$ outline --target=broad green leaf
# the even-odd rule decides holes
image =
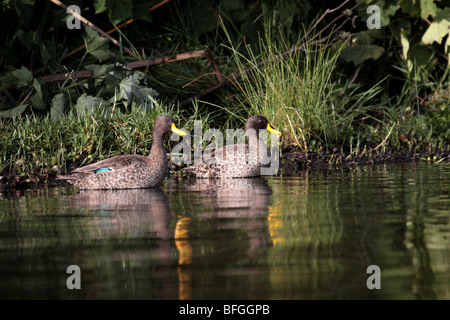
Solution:
[[[101,86],[104,82],[105,80],[105,76],[106,72],[110,69],[110,65],[100,65],[92,64],[94,65],[89,65],[85,66],[85,69],[93,72],[95,76],[94,84],[97,88],[97,86]],[[104,89],[104,86],[102,86],[101,89]]]
[[[38,36],[36,32],[31,30],[27,31],[21,29],[17,31],[13,37],[18,39],[24,46],[27,50],[30,50],[34,45],[39,44],[39,41]]]
[[[45,95],[43,92],[43,89],[42,84],[39,80],[35,79],[33,81],[33,88],[35,89],[36,93],[31,96],[30,101],[32,105],[35,109],[42,110],[46,110]]]
[[[106,11],[107,7],[106,4],[106,0],[95,0],[94,3],[95,13],[98,14],[103,12]]]
[[[437,14],[434,20],[428,28],[424,34],[421,41],[425,44],[431,44],[434,42],[441,44],[443,39],[446,35],[450,34],[450,7],[446,7]],[[448,40],[450,37],[450,35],[447,40],[447,45],[444,52],[447,52],[448,45],[450,44]]]
[[[16,78],[9,73],[6,74],[0,77],[0,92],[16,84]]]
[[[91,65],[86,65],[84,68],[89,71],[92,71],[96,77],[97,76],[102,75],[106,73],[106,72],[110,67],[107,65],[101,65],[93,64]]]
[[[367,8],[371,5],[377,5],[380,9],[380,27],[384,27],[390,24],[390,17],[395,15],[398,9],[400,9],[400,5],[398,1],[389,1],[380,0],[376,1],[362,1],[362,5],[357,8],[358,15],[360,16],[362,21],[367,21],[373,13],[367,12]]]
[[[122,80],[120,84],[120,95],[121,99],[125,100],[133,105],[138,104],[138,105],[147,109],[151,108],[153,105],[154,98],[159,95],[154,89],[146,87],[140,85],[140,82],[144,76],[144,74],[140,72],[135,72]]]
[[[413,16],[419,16],[420,12],[420,2],[416,0],[417,1],[405,0],[400,0],[400,5],[402,9],[403,12],[411,14]]]
[[[61,115],[62,115],[65,109],[65,98],[63,93],[59,93],[54,96],[51,102],[51,107],[50,111],[51,117],[52,119],[56,119]]]
[[[75,108],[77,111],[78,115],[88,114],[92,112],[102,104],[103,99],[91,96],[84,93],[84,94],[79,97],[75,106]]]
[[[49,52],[45,44],[44,43],[40,43],[40,50],[41,60],[43,64],[43,65],[47,65],[48,61],[52,59],[52,55]]]
[[[421,14],[422,19],[426,19],[427,18],[431,15],[433,17],[435,17],[439,11],[439,9],[433,1],[434,0],[420,0]]]
[[[86,37],[84,37],[85,44],[86,48],[86,51],[101,61],[105,60],[114,55],[109,49],[108,45],[109,39],[100,37],[98,33],[89,27],[88,26],[84,26],[86,33]]]
[[[38,94],[36,93],[32,95],[30,99],[31,104],[33,107],[34,108],[40,110],[45,110],[46,108],[46,104],[43,100],[41,96]]]
[[[133,1],[133,11],[132,16],[134,20],[143,20],[148,22],[152,22],[152,17],[151,13],[149,9],[149,2],[146,0],[136,0],[138,1]]]
[[[390,23],[390,17],[395,15],[395,14],[400,7],[400,4],[392,4],[390,5],[386,5],[382,7],[381,8],[381,12],[380,10],[381,16],[380,23],[381,27],[384,27],[389,25]]]
[[[116,25],[122,21],[124,20],[132,17],[133,7],[133,2],[129,0],[114,0],[112,1],[108,0],[108,3],[110,7],[110,10],[108,15],[109,19],[112,24]]]
[[[375,39],[383,38],[383,35],[381,31],[376,29],[371,30],[363,31],[362,31],[355,34],[352,41],[353,45],[359,46],[368,45],[372,44]]]
[[[376,45],[366,45],[362,46],[348,47],[343,49],[341,53],[341,57],[344,61],[348,62],[352,62],[356,65],[360,64],[364,61],[369,59],[373,59],[375,60],[381,56],[384,51],[384,48]]]
[[[133,98],[136,94],[139,87],[139,83],[142,78],[138,73],[133,73],[133,74],[123,79],[120,83],[120,94],[121,98],[127,100],[131,102]]]
[[[409,59],[416,65],[420,67],[423,67],[428,66],[432,68],[434,68],[436,64],[436,59],[433,54],[427,46],[421,45],[420,43],[416,43],[412,45],[411,46],[409,50]]]
[[[127,0],[97,0],[94,2],[94,6],[96,14],[103,12],[107,12],[109,20],[113,25],[117,25],[121,21],[132,17],[133,11],[133,1]],[[146,10],[148,12],[148,6]]]
[[[42,84],[39,80],[35,79],[33,79],[33,87],[36,91],[37,94],[42,98],[43,98]]]
[[[28,104],[23,104],[25,105],[20,105],[8,110],[0,111],[0,118],[12,118],[17,116],[24,112],[25,110],[28,106]]]
[[[372,44],[374,39],[382,37],[382,33],[378,30],[374,29],[374,30],[363,31],[355,34],[352,40],[352,44],[342,50],[340,57],[345,61],[352,62],[356,65],[358,65],[364,61],[370,59],[376,60],[384,51],[384,48],[380,46]]]
[[[11,74],[16,80],[15,84],[18,89],[27,85],[33,80],[33,76],[30,70],[23,66],[21,68],[11,72]]]
[[[139,90],[137,97],[138,98],[137,100],[141,107],[147,110],[154,108],[154,102],[156,101],[153,99],[160,95],[157,91],[152,88],[144,87],[140,87]]]

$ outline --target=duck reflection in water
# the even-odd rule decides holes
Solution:
[[[88,210],[88,214],[94,218],[89,220],[89,232],[91,237],[123,237],[127,238],[140,237],[163,239],[168,239],[173,238],[173,233],[171,234],[169,226],[170,222],[170,209],[167,198],[163,191],[158,188],[152,188],[148,189],[99,190],[83,190],[68,197],[68,205],[72,208]]]
[[[95,190],[82,190],[78,193],[69,196],[67,205],[78,212],[82,212],[90,218],[83,227],[83,233],[86,239],[94,240],[101,239],[123,239],[127,241],[137,240],[136,246],[130,247],[125,246],[125,250],[114,250],[113,257],[127,263],[133,262],[137,265],[155,265],[166,266],[151,274],[167,283],[167,294],[163,288],[160,295],[172,298],[171,286],[179,286],[180,297],[187,296],[181,292],[190,292],[190,276],[178,271],[179,280],[177,284],[172,283],[173,279],[173,265],[190,264],[190,243],[182,243],[185,234],[181,225],[183,219],[178,219],[175,231],[171,225],[172,218],[168,200],[164,192],[159,188],[151,188],[149,189]],[[174,254],[174,250],[178,251],[178,260]],[[140,241],[145,241],[143,246],[139,245]],[[149,270],[140,272],[145,275]]]
[[[250,243],[250,253],[260,248],[267,246],[267,239],[268,235],[267,220],[269,212],[272,190],[265,179],[260,177],[253,178],[217,179],[192,179],[186,183],[186,191],[198,193],[200,203],[203,208],[210,208],[210,210],[197,213],[196,218],[203,217],[220,219],[217,225],[217,229],[246,229]]]

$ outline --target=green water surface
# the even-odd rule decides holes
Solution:
[[[217,181],[169,178],[160,189],[105,191],[82,191],[70,186],[0,192],[0,299],[360,299],[450,299],[450,164],[407,163],[322,171],[305,171],[294,177],[271,177]],[[69,289],[67,268],[73,264],[79,267],[81,289]],[[378,266],[379,272],[367,272],[368,266]],[[368,283],[380,285],[380,289],[368,289]]]

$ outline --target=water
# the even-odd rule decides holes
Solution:
[[[296,177],[276,177],[215,182],[168,179],[161,189],[81,192],[71,186],[65,187],[5,192],[0,197],[0,299],[364,299],[450,299],[450,164],[409,163],[324,171],[302,172]],[[81,276],[81,289],[68,290],[67,281],[73,274],[66,271],[69,265],[78,265]],[[366,272],[370,265],[379,266],[379,273]],[[368,278],[370,284],[380,284],[381,289],[368,289]]]

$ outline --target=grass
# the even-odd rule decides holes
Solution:
[[[417,104],[419,91],[423,93],[422,82],[423,76],[407,74],[411,81],[406,81],[402,90],[396,97],[389,97],[383,93],[383,83],[379,83],[368,89],[363,90],[359,84],[353,83],[339,73],[339,56],[340,48],[307,47],[302,51],[295,51],[281,59],[272,59],[291,49],[292,45],[286,41],[281,31],[275,35],[269,29],[259,40],[258,46],[246,45],[245,50],[233,44],[229,37],[226,45],[242,77],[234,83],[239,104],[227,109],[228,114],[244,119],[253,114],[264,114],[271,122],[283,132],[282,140],[285,146],[295,146],[307,151],[315,151],[335,149],[356,154],[368,149],[407,148],[447,149],[450,138],[450,87],[435,80],[428,83],[430,95],[423,105],[424,110],[420,115],[410,107]],[[261,61],[270,61],[262,65],[257,65]],[[252,72],[246,73],[249,67],[254,68]]]
[[[240,94],[239,104],[235,112],[243,111],[249,114],[263,114],[283,131],[283,140],[285,144],[298,146],[306,150],[310,149],[327,148],[346,143],[353,137],[356,131],[361,130],[361,118],[371,118],[370,112],[376,111],[380,106],[371,104],[372,99],[381,91],[381,87],[375,87],[362,93],[357,85],[350,84],[339,76],[336,71],[339,55],[339,49],[334,51],[317,47],[293,52],[285,58],[275,60],[271,57],[279,56],[290,49],[292,45],[286,43],[281,33],[276,37],[269,33],[259,40],[258,55],[253,51],[251,46],[247,46],[246,55],[239,52],[231,43],[229,48],[239,70],[244,75],[236,85]],[[250,73],[244,73],[249,66],[253,67],[254,71]],[[269,61],[261,66],[256,65],[261,61]]]

